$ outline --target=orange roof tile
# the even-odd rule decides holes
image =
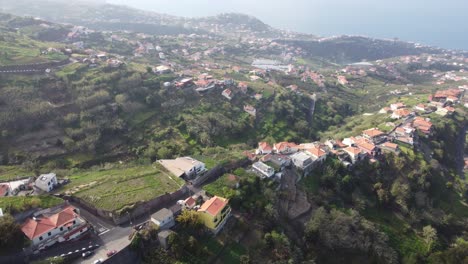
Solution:
[[[282,151],[287,150],[289,148],[297,148],[297,145],[295,143],[285,142],[281,142],[274,145],[274,146],[276,150],[281,152]]]
[[[68,206],[61,211],[49,217],[41,217],[36,220],[32,219],[28,219],[21,227],[22,230],[25,235],[32,240],[33,239],[58,227],[63,226],[69,223],[75,219],[76,212],[74,212],[75,208],[71,206]]]
[[[215,196],[213,197],[204,203],[198,211],[205,212],[209,213],[210,215],[214,216],[218,215],[221,210],[228,204],[228,200],[220,197]]]
[[[343,150],[351,154],[356,155],[360,154],[361,152],[362,151],[358,148],[354,147],[348,147]]]
[[[6,184],[0,184],[0,197],[2,197],[6,195],[9,190],[9,186]]]
[[[196,202],[194,198],[190,197],[188,198],[184,201],[187,206],[191,207],[195,206]]]
[[[326,153],[326,152],[321,149],[317,147],[314,147],[307,149],[308,152],[317,157],[321,157],[327,154]]]
[[[356,140],[355,143],[356,144],[358,148],[363,149],[363,150],[371,152],[372,151],[375,149],[375,145],[367,140],[366,140],[363,138]]]
[[[398,147],[398,145],[394,143],[388,142],[384,142],[386,143],[382,144],[383,146],[391,149],[397,149]]]
[[[273,148],[266,142],[259,142],[258,144],[260,149],[267,151],[272,151]]]
[[[372,128],[364,131],[363,130],[363,134],[368,136],[372,138],[379,136],[384,134],[385,133],[376,128]]]

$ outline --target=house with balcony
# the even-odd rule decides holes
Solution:
[[[270,178],[274,175],[275,171],[273,168],[260,161],[255,163],[254,163],[252,167],[253,167],[254,171],[258,173],[262,178]]]
[[[37,213],[31,218],[27,219],[21,226],[21,229],[27,238],[31,240],[31,244],[34,249],[44,249],[55,244],[69,241],[78,238],[88,230],[88,224],[79,214],[79,209],[69,205],[64,205],[53,208],[44,210]]]
[[[204,202],[201,206],[197,211],[200,219],[206,227],[212,231],[215,235],[219,233],[219,231],[223,228],[231,214],[231,209],[228,203],[228,199],[223,198],[221,197],[215,196]]]
[[[204,163],[190,157],[180,157],[172,160],[157,160],[161,165],[169,171],[176,176],[180,178],[191,179],[195,178],[207,170]]]

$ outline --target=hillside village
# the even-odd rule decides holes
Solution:
[[[18,78],[51,84],[50,98],[36,107],[44,113],[38,120],[58,112],[56,117],[30,129],[10,127],[2,131],[0,159],[0,217],[14,216],[13,222],[19,225],[25,241],[18,254],[9,255],[0,261],[59,259],[76,263],[111,262],[118,258],[180,259],[195,263],[209,260],[215,263],[238,263],[241,259],[285,261],[302,245],[293,245],[289,237],[306,237],[304,229],[299,233],[292,225],[304,227],[321,207],[341,208],[345,211],[363,205],[360,213],[375,221],[368,208],[402,207],[391,219],[399,223],[406,217],[414,217],[414,226],[407,225],[405,233],[393,230],[387,231],[395,239],[411,239],[423,244],[422,234],[411,231],[420,227],[420,222],[429,222],[401,201],[399,194],[383,180],[362,185],[371,185],[380,200],[373,197],[364,202],[365,191],[348,192],[352,173],[371,175],[391,160],[409,160],[428,171],[429,163],[450,175],[444,185],[461,198],[464,187],[448,188],[457,184],[454,171],[441,159],[433,141],[443,136],[435,127],[456,123],[465,124],[468,105],[468,59],[465,54],[408,43],[400,44],[418,54],[342,63],[316,59],[314,50],[293,41],[306,39],[317,45],[343,39],[361,39],[357,35],[323,39],[260,27],[265,35],[259,36],[247,24],[191,22],[186,27],[208,30],[203,32],[158,35],[127,30],[101,31],[81,26],[62,25],[32,18],[31,25],[47,32],[56,27],[67,32],[54,46],[30,38],[41,45],[37,63],[27,56],[19,63],[1,59],[0,76],[10,81]],[[334,176],[347,175],[333,183],[344,189],[342,198],[320,182],[329,169]],[[421,190],[417,189],[417,202],[429,207],[429,181],[421,180]],[[61,96],[61,84],[79,90]],[[12,113],[17,111],[1,100],[0,106]],[[400,248],[395,250],[388,247],[385,252],[408,253]],[[426,218],[437,218],[438,214],[431,211]],[[150,256],[137,254],[149,248]],[[9,37],[16,38],[23,33],[19,30]],[[10,118],[4,118],[1,124],[10,125]],[[160,21],[170,24],[170,18],[162,17]],[[390,204],[392,193],[398,203]],[[385,183],[392,190],[384,194]],[[325,197],[331,201],[318,201],[318,197]],[[75,93],[85,95],[74,100]],[[230,14],[217,19],[231,19]],[[17,138],[16,130],[25,134]],[[274,221],[282,230],[271,226]],[[89,131],[98,131],[94,137]]]

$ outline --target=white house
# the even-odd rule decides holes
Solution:
[[[233,98],[233,94],[231,90],[228,88],[229,89],[225,89],[222,93],[223,96],[229,100],[231,100]]]
[[[39,249],[43,249],[54,244],[72,240],[80,236],[88,230],[88,225],[84,219],[79,216],[79,210],[73,206],[67,205],[68,206],[44,210],[40,212],[34,217],[27,220],[22,224],[21,229],[24,234],[31,240],[32,246]]]
[[[273,176],[275,172],[275,170],[271,167],[260,161],[253,164],[253,166],[254,170],[258,172],[262,175],[262,178],[269,178]]]
[[[296,167],[301,169],[304,170],[308,168],[309,166],[313,164],[312,158],[310,156],[303,152],[299,152],[294,154],[290,157],[293,163]]]
[[[168,170],[176,176],[181,177],[185,176],[189,178],[193,178],[206,170],[205,164],[201,162],[190,157],[181,157],[174,160],[158,160],[159,163]]]
[[[47,174],[41,174],[35,182],[35,187],[43,191],[48,192],[52,191],[55,187],[57,185],[57,181],[56,174],[55,173],[51,173]]]
[[[365,155],[362,150],[356,147],[348,147],[344,149],[343,149],[350,157],[353,164],[360,160],[364,159]]]
[[[159,227],[159,229],[163,230],[164,229],[168,229],[174,226],[175,224],[174,216],[172,211],[166,208],[164,208],[151,215],[151,221]]]

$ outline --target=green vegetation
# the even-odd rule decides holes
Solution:
[[[46,196],[26,196],[8,197],[4,197],[0,198],[0,208],[2,208],[4,212],[7,212],[11,214],[23,212],[29,209],[36,208],[44,208],[42,209],[53,207],[60,204],[64,202],[62,199],[52,196],[44,195]]]
[[[0,238],[0,255],[9,255],[13,253],[19,252],[26,243],[25,237],[21,229],[19,224],[15,222],[15,219],[9,215],[4,215],[6,216],[0,217],[0,232],[2,235]]]
[[[112,211],[121,209],[141,201],[146,201],[157,197],[166,193],[170,193],[179,189],[185,183],[180,179],[175,177],[167,173],[157,170],[151,165],[143,165],[139,166],[132,165],[128,166],[119,166],[112,168],[106,168],[73,172],[70,177],[71,183],[60,190],[60,192],[71,193],[101,209]]]
[[[204,190],[211,195],[214,195],[230,199],[236,195],[236,190],[235,190],[238,183],[239,182],[238,177],[233,174],[225,174],[215,181],[203,187]]]
[[[3,181],[16,180],[18,176],[20,178],[24,177],[29,176],[34,176],[34,173],[30,171],[26,168],[19,166],[0,166],[0,180]]]

